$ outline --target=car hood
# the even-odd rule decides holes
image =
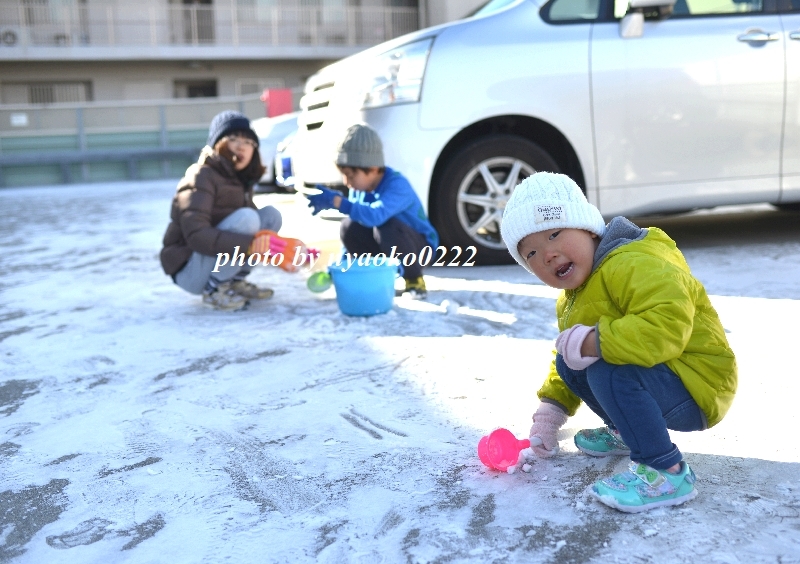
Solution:
[[[350,69],[359,67],[367,60],[373,58],[398,47],[417,41],[435,37],[449,29],[459,27],[470,26],[476,21],[493,16],[497,11],[480,17],[461,19],[416,31],[379,44],[338,61],[321,69],[309,78],[306,84],[305,93],[312,91],[319,85],[334,81],[337,77],[350,72]],[[540,6],[548,0],[523,0]],[[501,10],[507,9],[518,4],[513,4]]]

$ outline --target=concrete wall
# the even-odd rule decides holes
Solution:
[[[94,101],[137,100],[172,98],[174,81],[216,80],[218,85],[218,96],[235,96],[241,94],[237,90],[237,82],[251,84],[259,80],[266,87],[285,87],[299,90],[304,85],[306,78],[331,61],[315,60],[311,61],[255,61],[179,62],[175,61],[111,63],[99,62],[20,63],[8,62],[0,64],[0,93],[4,90],[3,84],[43,81],[54,82],[91,82]]]

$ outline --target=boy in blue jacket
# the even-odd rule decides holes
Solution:
[[[384,165],[382,143],[377,133],[367,125],[357,124],[350,127],[338,147],[337,165],[350,192],[347,199],[340,192],[318,185],[321,194],[307,196],[314,215],[325,209],[336,209],[348,216],[342,222],[340,232],[341,240],[348,253],[359,255],[384,253],[387,257],[393,255],[403,260],[405,291],[418,298],[425,298],[427,291],[418,258],[423,248],[429,246],[434,253],[439,243],[438,234],[430,222],[420,201],[407,179],[400,173]]]

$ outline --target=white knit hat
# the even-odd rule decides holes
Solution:
[[[501,226],[502,237],[510,253],[520,265],[531,271],[530,267],[517,250],[519,242],[529,234],[552,229],[565,228],[582,229],[603,236],[606,229],[605,221],[597,208],[589,203],[578,185],[566,175],[547,172],[538,172],[524,179],[514,190],[505,208]]]

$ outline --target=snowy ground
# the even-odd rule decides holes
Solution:
[[[699,477],[700,496],[684,506],[632,517],[599,505],[581,493],[595,479],[622,469],[624,459],[596,460],[576,452],[570,435],[600,421],[584,407],[564,428],[560,456],[534,462],[531,473],[500,474],[483,468],[474,451],[480,436],[501,425],[524,437],[555,339],[554,293],[516,266],[431,269],[428,302],[397,301],[391,313],[369,318],[348,318],[339,312],[332,290],[317,296],[306,291],[303,276],[262,267],[253,278],[276,288],[276,297],[237,314],[208,310],[162,275],[157,260],[174,182],[152,182],[2,190],[0,201],[0,562],[30,563],[361,562],[530,562],[721,563],[800,562],[800,447],[796,399],[800,394],[796,328],[800,314],[800,216],[761,207],[639,223],[664,226],[678,241],[718,309],[740,363],[740,391],[727,419],[709,432],[673,435]],[[337,223],[314,218],[290,196],[259,196],[284,211],[285,233],[334,250]]]

